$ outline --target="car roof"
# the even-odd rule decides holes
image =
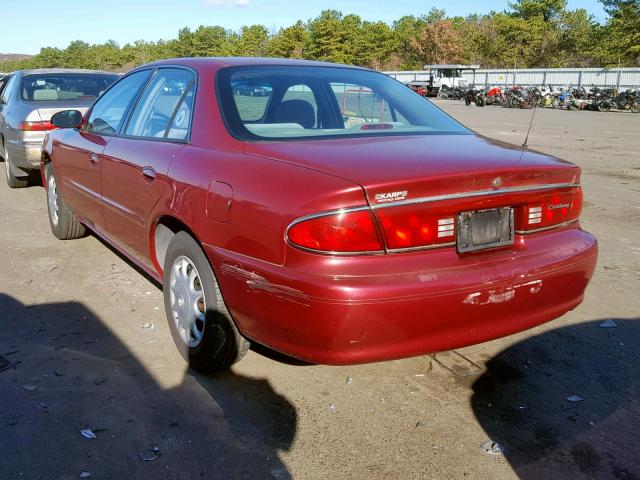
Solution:
[[[77,74],[95,74],[114,75],[118,75],[117,73],[105,71],[84,69],[78,69],[56,68],[44,68],[40,69],[29,69],[19,70],[12,73],[19,73],[23,75],[36,74],[62,74],[66,73]]]
[[[180,65],[194,68],[201,67],[210,67],[212,66],[220,68],[232,66],[314,66],[350,68],[364,70],[362,67],[325,62],[295,59],[277,58],[253,57],[185,57],[179,58],[165,59],[143,65],[140,67],[145,67],[159,65]]]

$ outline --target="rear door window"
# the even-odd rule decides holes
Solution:
[[[195,83],[195,76],[193,72],[183,69],[172,69],[166,68],[159,70],[147,86],[137,103],[125,132],[129,136],[155,138],[186,139],[188,134],[188,127],[190,119],[193,96],[189,97],[189,102],[185,102]]]
[[[195,87],[191,87],[174,113],[173,119],[170,127],[166,134],[166,139],[179,140],[188,140],[190,132],[191,116],[193,115],[194,95]]]
[[[119,131],[124,119],[125,114],[136,98],[140,90],[146,83],[151,73],[151,70],[143,70],[129,75],[125,77],[117,83],[96,102],[92,110],[85,129],[88,131],[104,135],[115,135]]]

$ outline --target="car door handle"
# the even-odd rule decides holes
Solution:
[[[154,168],[148,166],[144,166],[142,170],[142,174],[146,179],[151,180],[155,180],[156,176],[156,172]]]
[[[98,157],[95,153],[91,153],[89,157],[89,159],[92,164],[96,164],[98,161]]]

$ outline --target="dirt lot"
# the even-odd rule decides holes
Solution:
[[[73,479],[88,471],[96,479],[169,478],[271,478],[322,479],[326,478],[543,479],[640,479],[640,350],[640,115],[539,110],[529,146],[581,164],[586,201],[582,225],[600,238],[600,262],[583,305],[560,319],[525,333],[459,351],[469,361],[451,354],[438,356],[442,363],[473,374],[456,376],[429,357],[352,367],[309,366],[280,357],[261,348],[250,352],[230,373],[204,377],[188,370],[172,344],[162,309],[161,290],[94,237],[59,243],[49,232],[43,189],[36,187],[10,192],[2,178],[0,193],[0,353],[12,366],[0,373],[0,479]],[[532,111],[468,107],[456,102],[440,102],[441,107],[482,134],[521,144]],[[504,455],[489,455],[480,448],[489,438],[504,445]],[[147,456],[155,445],[162,455],[155,461],[141,461],[138,451]],[[600,328],[602,321],[614,318],[617,328]],[[84,438],[79,431],[91,427],[97,438]],[[584,399],[574,403],[565,399],[574,394]]]

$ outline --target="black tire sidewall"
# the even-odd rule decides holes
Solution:
[[[187,232],[178,232],[171,241],[167,250],[164,267],[163,280],[164,303],[166,315],[172,337],[182,357],[196,370],[208,372],[226,368],[239,359],[246,350],[242,345],[246,341],[239,333],[227,309],[223,299],[214,273],[208,259],[198,243]],[[178,331],[172,316],[170,298],[170,276],[173,263],[180,255],[188,258],[194,265],[198,272],[204,294],[206,307],[205,320],[205,325],[201,342],[195,347],[188,346],[183,340]]]

